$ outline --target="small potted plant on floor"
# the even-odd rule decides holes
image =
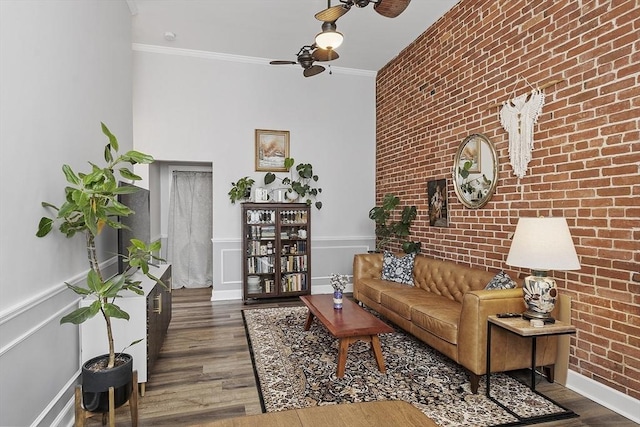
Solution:
[[[124,154],[118,155],[119,146],[117,139],[102,122],[102,131],[109,140],[104,150],[105,166],[100,167],[90,161],[91,169],[85,173],[76,173],[66,164],[62,168],[68,185],[64,188],[65,202],[59,207],[47,202],[42,202],[42,206],[55,212],[55,216],[41,218],[36,235],[41,238],[47,235],[56,227],[67,239],[79,235],[85,238],[89,267],[86,282],[82,287],[66,283],[68,288],[82,297],[94,300],[90,305],[79,307],[61,319],[61,323],[80,324],[99,314],[104,320],[109,353],[105,355],[100,355],[84,363],[82,376],[83,386],[83,399],[86,410],[97,412],[108,412],[108,390],[112,385],[116,390],[116,408],[129,400],[132,386],[132,356],[123,353],[117,354],[114,345],[112,319],[129,319],[129,315],[115,303],[126,291],[143,294],[140,284],[131,274],[133,269],[140,269],[148,278],[161,282],[150,273],[149,266],[153,254],[160,250],[160,242],[149,244],[133,238],[127,255],[123,255],[126,266],[126,271],[113,277],[104,277],[101,271],[95,241],[106,227],[116,229],[125,227],[117,219],[134,213],[130,208],[118,201],[118,195],[137,191],[134,186],[118,186],[116,173],[126,180],[141,180],[127,167],[137,164],[149,164],[154,161],[151,156],[132,150]]]

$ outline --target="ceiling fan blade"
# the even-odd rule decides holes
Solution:
[[[331,49],[324,49],[316,48],[312,54],[313,60],[321,62],[331,61],[339,58],[338,54],[335,50]]]
[[[298,63],[294,61],[284,60],[274,60],[269,62],[272,65],[294,65]]]
[[[339,5],[330,7],[315,14],[315,18],[320,21],[327,22],[335,22],[339,18],[348,12],[350,8],[350,6],[342,4],[344,5]]]
[[[379,0],[374,6],[374,10],[381,15],[390,18],[394,18],[401,14],[406,8],[409,4],[411,0]]]
[[[325,67],[317,65],[314,65],[305,69],[303,72],[304,77],[310,77],[318,74],[324,71]]]

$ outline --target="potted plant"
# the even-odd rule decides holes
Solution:
[[[400,198],[393,194],[386,194],[383,199],[382,205],[373,207],[369,212],[369,218],[375,222],[376,246],[376,252],[380,251],[390,243],[395,240],[399,243],[405,253],[416,253],[420,251],[421,243],[405,240],[410,234],[410,228],[417,215],[417,210],[416,206],[406,206],[402,209],[398,221],[390,221],[393,211],[399,206]]]
[[[322,192],[322,188],[312,186],[313,183],[318,181],[319,177],[313,173],[313,166],[308,163],[301,163],[296,166],[295,170],[297,174],[297,178],[293,179],[293,174],[291,168],[295,162],[293,158],[286,158],[284,163],[285,167],[290,173],[292,177],[286,177],[281,179],[271,172],[266,173],[264,179],[264,185],[271,185],[276,179],[280,179],[281,183],[285,186],[287,196],[290,200],[303,199],[310,206],[313,200]],[[318,209],[322,209],[322,201],[316,201],[314,205]]]
[[[252,187],[255,182],[253,179],[246,176],[239,179],[235,182],[231,182],[232,188],[228,193],[231,203],[235,205],[236,201],[244,200],[250,197]]]
[[[135,192],[137,188],[130,186],[118,186],[116,171],[123,178],[129,180],[141,180],[127,166],[138,164],[151,164],[153,157],[133,150],[118,156],[119,145],[117,139],[109,130],[105,124],[101,122],[102,130],[109,140],[104,150],[105,166],[100,167],[90,161],[91,169],[88,173],[76,173],[66,164],[62,167],[67,183],[64,203],[59,207],[47,202],[42,202],[42,206],[56,212],[53,217],[41,217],[36,235],[41,238],[47,235],[56,227],[67,239],[81,234],[85,239],[90,269],[83,287],[66,283],[68,288],[84,298],[94,299],[91,304],[76,309],[61,319],[60,323],[80,324],[100,314],[104,320],[109,353],[95,357],[83,364],[83,400],[88,411],[108,412],[108,388],[113,385],[116,389],[116,406],[123,405],[131,395],[132,359],[130,355],[116,354],[111,319],[129,319],[129,315],[114,302],[127,291],[143,294],[140,284],[131,274],[131,270],[138,268],[148,277],[162,283],[148,271],[152,255],[160,249],[160,241],[148,244],[133,238],[127,255],[123,255],[127,271],[106,279],[101,272],[95,242],[105,227],[117,229],[126,227],[118,221],[118,217],[125,217],[134,213],[130,208],[118,201],[118,195]]]

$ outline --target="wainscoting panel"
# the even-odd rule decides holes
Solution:
[[[0,405],[3,409],[0,415],[0,426],[54,426],[61,422],[66,423],[71,419],[69,413],[69,401],[73,399],[74,388],[80,373],[80,352],[78,327],[70,324],[59,325],[60,318],[76,308],[79,298],[76,294],[68,290],[64,283],[54,285],[50,289],[0,313],[0,382],[2,389],[0,396]],[[117,271],[117,264],[115,258],[101,265],[104,272]],[[86,279],[86,272],[68,280],[71,284],[80,284]],[[34,408],[40,409],[40,413],[34,418]]]
[[[369,242],[333,241],[320,240],[313,242],[312,253],[312,272],[314,277],[328,277],[332,274],[346,274],[351,276],[353,272],[353,259],[355,254],[365,253],[369,250],[371,246]]]
[[[374,247],[375,237],[323,237],[312,240],[312,246],[311,253],[312,293],[330,293],[329,281],[331,273],[352,275],[353,265],[353,256],[358,253],[365,253]],[[242,244],[240,240],[223,239],[217,240],[213,238],[214,278],[213,301],[242,299]]]
[[[29,425],[52,425],[52,420],[58,417],[59,413],[73,394],[73,389],[79,370],[79,346],[78,327],[70,324],[60,325],[58,320],[77,306],[78,297],[61,284],[48,294],[39,295],[37,299],[30,300],[27,305],[5,314],[0,321],[0,381],[3,391],[0,395],[0,405],[3,409],[0,418],[0,425],[24,426]],[[41,412],[36,419],[32,419],[34,408],[42,408]]]

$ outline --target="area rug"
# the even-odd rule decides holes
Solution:
[[[398,329],[393,333],[379,335],[386,366],[386,374],[379,371],[369,343],[355,342],[349,349],[344,378],[336,378],[338,343],[318,321],[314,321],[309,331],[303,330],[307,314],[307,307],[244,309],[243,314],[264,411],[268,412],[322,405],[382,400],[403,400],[412,404],[441,426],[477,426],[520,425],[520,421],[501,406],[508,408],[519,416],[529,418],[528,425],[540,417],[555,416],[561,418],[574,415],[555,403],[532,391],[525,385],[505,374],[492,374],[491,383],[492,397],[501,403],[496,403],[486,397],[483,378],[478,394],[471,394],[468,377],[461,367],[431,348]]]

